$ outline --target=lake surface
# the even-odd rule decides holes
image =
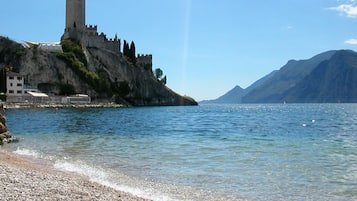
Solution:
[[[7,145],[2,148],[19,154],[42,160],[58,169],[75,172],[86,175],[93,181],[141,196],[158,200],[235,200],[239,199],[258,200],[357,200],[357,104],[277,104],[275,105],[205,105],[194,107],[163,107],[117,108],[53,109],[10,109],[6,111],[8,126],[12,133],[20,139],[19,143]]]

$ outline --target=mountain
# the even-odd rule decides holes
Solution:
[[[238,85],[236,86],[225,94],[218,98],[214,100],[205,100],[200,102],[200,104],[213,104],[236,103],[240,103],[241,101],[242,96],[245,94],[245,90],[239,86]]]
[[[271,78],[277,71],[274,71],[260,79],[245,89],[244,89],[237,85],[238,86],[236,86],[225,94],[218,98],[213,100],[205,100],[200,102],[200,104],[233,104],[242,103],[242,99],[246,94],[262,85],[265,81]]]
[[[329,60],[337,51],[328,51],[317,55],[309,59],[305,60],[291,60],[278,71],[269,79],[264,82],[261,86],[257,87],[242,98],[242,102],[247,103],[277,103],[285,101],[285,96],[289,90],[293,88],[307,76],[322,62]]]
[[[357,53],[350,50],[341,50],[337,51],[333,50],[319,54],[309,59],[303,60],[291,60],[279,70],[273,72],[257,81],[247,88],[243,89],[237,86],[219,98],[214,100],[200,102],[203,103],[280,103],[284,102],[293,103],[316,103],[357,102]]]
[[[134,61],[135,58],[131,58],[119,53],[119,48],[116,53],[105,47],[98,46],[85,45],[73,40],[61,41],[63,52],[50,51],[47,49],[35,44],[25,46],[9,39],[5,37],[0,37],[0,64],[1,90],[5,91],[4,83],[5,67],[11,67],[13,71],[19,73],[25,77],[25,85],[37,88],[44,92],[60,95],[79,93],[89,94],[93,100],[114,101],[121,104],[137,106],[186,105],[197,105],[196,101],[189,97],[179,95],[167,87],[164,82],[157,79],[154,75],[152,71],[151,55],[138,58]]]
[[[314,70],[295,86],[286,92],[283,97],[286,102],[312,103],[316,103],[357,102],[357,53],[352,51],[343,50],[337,52],[328,60],[321,62]]]

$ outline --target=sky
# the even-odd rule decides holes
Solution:
[[[237,85],[245,88],[272,71],[279,69],[291,59],[309,59],[315,55],[330,50],[349,49],[357,51],[357,0],[218,0],[100,0],[86,0],[86,25],[98,25],[98,31],[106,33],[109,38],[114,37],[116,33],[120,39],[135,42],[137,53],[153,55],[153,70],[160,67],[167,78],[167,86],[182,95],[188,95],[199,101],[214,99],[224,94]],[[8,37],[16,41],[58,42],[64,31],[65,21],[65,0],[12,0],[2,2],[0,16],[0,35]]]

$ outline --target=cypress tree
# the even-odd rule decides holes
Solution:
[[[127,43],[125,39],[124,41],[123,48],[123,55],[126,56],[128,55]]]
[[[135,43],[132,41],[130,45],[130,52],[129,50],[130,54],[129,56],[130,58],[135,65],[136,61],[136,54]]]

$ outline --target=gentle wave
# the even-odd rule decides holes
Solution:
[[[127,185],[119,184],[117,182],[111,181],[112,176],[113,178],[113,173],[110,173],[105,170],[101,168],[92,166],[81,162],[71,162],[63,160],[57,160],[54,165],[56,169],[64,171],[72,172],[89,177],[90,181],[112,188],[117,190],[135,195],[144,198],[159,201],[174,201],[176,200],[161,194],[153,189],[149,189],[143,190],[139,188],[135,187],[131,187]],[[120,178],[124,180],[128,180],[130,178]],[[130,181],[132,184],[137,182]]]
[[[18,148],[17,150],[12,153],[14,153],[19,155],[32,157],[37,158],[41,158],[41,154],[38,152],[34,150],[26,149],[22,149]]]

